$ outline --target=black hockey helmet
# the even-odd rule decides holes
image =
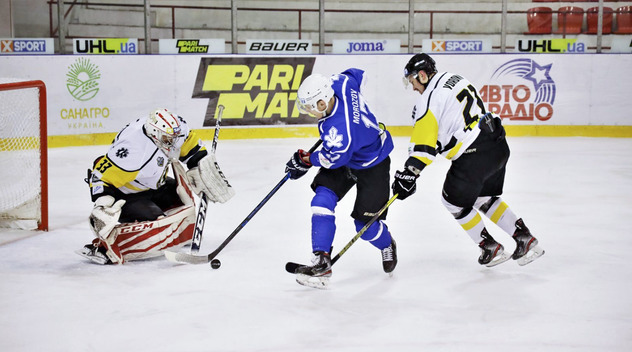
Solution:
[[[429,76],[432,74],[437,72],[435,62],[428,54],[424,53],[418,53],[413,56],[408,62],[405,66],[404,71],[404,79],[407,80],[410,75],[417,75],[419,71],[424,71]]]

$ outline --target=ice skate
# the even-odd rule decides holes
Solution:
[[[516,248],[512,256],[512,259],[516,260],[518,264],[522,266],[530,263],[543,255],[546,252],[538,246],[538,240],[532,236],[529,230],[525,225],[522,219],[518,219],[515,224],[516,228],[513,238],[516,242]]]
[[[479,264],[484,265],[488,267],[492,267],[502,263],[510,259],[512,257],[508,254],[504,253],[504,247],[499,243],[495,241],[485,228],[481,231],[481,236],[483,239],[479,244],[479,248],[481,248],[481,254],[478,260]]]
[[[395,268],[397,264],[397,255],[396,244],[395,240],[391,236],[391,244],[387,247],[381,250],[383,268],[384,272],[389,274],[389,276],[392,276],[392,273]]]
[[[98,247],[92,243],[86,245],[81,249],[74,252],[88,259],[93,262],[102,265],[111,264],[112,262],[106,254],[106,250],[102,247]]]
[[[330,253],[318,251],[314,253],[314,257],[311,266],[306,265],[298,267],[295,272],[297,276],[296,279],[297,283],[305,286],[322,289],[327,288],[329,282],[329,278],[332,274]]]

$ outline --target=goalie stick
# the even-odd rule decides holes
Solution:
[[[377,221],[384,212],[397,198],[398,194],[394,194],[387,202],[360,230],[336,255],[331,261],[332,266],[336,263],[345,252],[356,242],[373,223]],[[293,274],[296,274],[296,270],[300,267],[305,265],[298,263],[292,262],[288,262],[285,267],[286,271]]]
[[[208,207],[208,202],[206,194],[203,191],[200,197],[200,204],[196,218],[195,228],[193,236],[190,250],[192,254],[198,253],[201,245],[203,230],[206,218]],[[222,115],[224,109],[224,105],[218,105],[218,114],[216,118],[216,124],[211,148],[210,153],[214,154],[216,150],[217,146]],[[218,164],[217,166],[219,171]]]
[[[201,264],[208,263],[218,255],[226,246],[245,226],[254,216],[259,211],[290,177],[290,172],[287,172],[283,179],[278,183],[237,227],[215,250],[207,255],[196,255],[180,252],[164,251],[165,257],[170,261],[175,263],[190,264]],[[320,139],[310,148],[309,153],[313,152],[322,144],[322,140]]]

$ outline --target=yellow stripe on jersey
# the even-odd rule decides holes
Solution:
[[[497,224],[501,217],[505,212],[507,210],[508,206],[505,202],[501,202],[501,203],[498,207],[494,212],[490,218],[491,221]]]
[[[191,151],[193,149],[199,145],[200,140],[195,132],[191,130],[189,134],[183,144],[180,151],[180,157],[183,157],[189,154]],[[200,150],[206,150],[205,146],[203,144]]]
[[[120,188],[124,186],[131,189],[136,189],[138,188],[130,185],[135,179],[139,172],[137,171],[130,172],[122,169],[117,166],[105,155],[99,162],[95,168],[95,170],[101,173],[100,179],[104,182],[116,188]]]
[[[462,142],[460,142],[456,144],[456,146],[451,149],[449,153],[445,156],[447,158],[445,159],[451,160],[459,151],[462,145]]]
[[[437,140],[438,136],[438,123],[436,118],[432,112],[428,110],[426,114],[417,120],[414,125],[410,141],[413,146],[421,145],[427,147],[427,149],[436,151]],[[410,156],[414,157],[422,162],[426,165],[428,165],[434,161],[435,155],[428,153],[419,153],[412,152]]]

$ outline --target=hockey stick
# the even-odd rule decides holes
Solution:
[[[190,250],[192,254],[198,253],[201,245],[203,230],[206,218],[206,214],[208,209],[208,202],[206,194],[203,191],[200,197],[200,204],[196,218],[196,223],[193,236]],[[218,105],[218,114],[216,118],[216,124],[211,148],[210,153],[215,153],[217,146],[222,115],[224,109],[224,105]]]
[[[398,194],[394,194],[386,203],[362,228],[342,249],[331,261],[332,265],[336,263],[345,252],[356,242],[373,223],[377,221],[380,217],[386,210],[397,198]],[[285,268],[288,273],[296,274],[296,269],[305,265],[293,262],[287,262]]]
[[[207,255],[200,256],[181,252],[164,251],[165,256],[170,262],[189,264],[199,264],[208,263],[218,255],[226,246],[245,226],[254,216],[269,200],[290,177],[290,172],[287,172],[283,179],[278,183],[237,227],[215,250]],[[320,139],[310,148],[309,153],[313,152],[323,143]]]

